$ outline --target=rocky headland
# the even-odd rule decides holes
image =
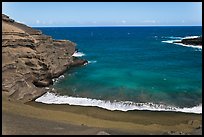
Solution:
[[[202,36],[195,38],[187,38],[183,39],[180,41],[176,41],[173,43],[181,43],[187,45],[201,46],[202,46]]]
[[[32,100],[40,96],[46,92],[45,88],[53,84],[52,79],[60,76],[71,67],[84,65],[87,61],[86,60],[77,58],[72,56],[74,53],[76,48],[76,44],[68,40],[55,40],[50,36],[44,35],[41,31],[37,30],[25,25],[14,21],[14,20],[3,14],[2,15],[2,92],[6,94],[9,99],[18,100],[23,102],[27,102]]]

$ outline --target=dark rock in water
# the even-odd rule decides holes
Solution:
[[[45,35],[40,31],[32,28],[20,23],[14,21],[14,20],[3,14],[2,15],[2,91],[7,93],[10,98],[14,100],[21,100],[22,102],[26,102],[31,100],[45,93],[42,87],[46,87],[53,83],[51,78],[56,78],[63,74],[66,70],[72,66],[76,66],[83,65],[86,61],[82,59],[78,59],[74,61],[74,57],[72,57],[75,51],[76,44],[68,40],[54,40],[49,36]]]
[[[194,46],[198,45],[196,46],[202,46],[202,37],[197,37],[199,38],[194,38],[182,39],[181,41],[177,41],[173,43],[181,43],[187,45],[196,45]]]
[[[81,59],[75,58],[71,64],[72,67],[81,66],[88,64],[88,61],[84,59]]]

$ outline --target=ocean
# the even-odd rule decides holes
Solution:
[[[188,37],[194,37],[202,35],[202,27],[196,26],[174,26],[168,27],[163,26],[161,27],[52,27],[36,28],[46,34],[51,36],[55,39],[66,39],[76,43],[78,51],[77,56],[88,60],[88,64],[81,67],[71,68],[64,74],[54,81],[54,85],[49,88],[54,88],[59,94],[49,92],[37,99],[37,102],[60,104],[65,104],[87,106],[96,106],[110,110],[122,110],[120,111],[137,110],[166,111],[171,111],[191,113],[202,113],[202,47],[188,46],[180,44],[174,44],[173,41]]]

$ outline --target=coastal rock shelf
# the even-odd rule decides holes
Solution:
[[[15,22],[14,20],[3,14],[2,15],[2,92],[6,93],[10,99],[19,100],[25,102],[32,100],[40,96],[45,93],[45,87],[53,84],[52,79],[58,77],[64,73],[67,69],[73,66],[77,66],[84,65],[87,61],[72,56],[75,51],[76,44],[68,40],[56,40],[52,39],[52,37],[42,34],[42,32],[34,29],[23,24]]]
[[[183,39],[180,41],[176,41],[173,43],[181,43],[187,45],[193,45],[198,46],[202,46],[202,36],[195,38],[187,38]]]

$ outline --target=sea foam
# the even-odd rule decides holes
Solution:
[[[171,36],[166,38],[175,39],[182,39],[182,37],[177,37]]]
[[[101,100],[86,98],[79,97],[63,96],[58,95],[53,93],[47,92],[47,93],[40,97],[35,100],[37,102],[39,102],[47,104],[67,104],[71,105],[88,106],[94,106],[102,108],[109,110],[118,110],[122,111],[135,110],[141,110],[160,111],[171,111],[178,112],[193,113],[202,114],[202,104],[189,108],[182,108],[160,104],[148,103],[136,103],[129,101],[112,101],[114,102],[109,101]]]
[[[187,36],[183,38],[181,39],[191,39],[201,37],[199,36]]]
[[[52,80],[54,84],[52,85],[54,85],[60,80],[66,77],[63,75],[62,75],[57,78],[53,78]]]
[[[196,38],[200,37],[198,36],[187,36],[182,38],[180,37],[174,37],[170,36],[172,37],[167,37],[171,39],[176,38],[173,40],[169,40],[163,41],[161,42],[168,43],[184,46],[187,47],[195,48],[199,50],[197,51],[202,51],[202,46],[188,45],[180,43],[174,43],[177,42],[181,42],[182,39]],[[178,40],[179,39],[181,40]]]
[[[95,60],[91,60],[93,61],[88,61],[88,63],[96,63],[98,61]]]
[[[202,50],[202,46],[189,45],[187,45],[180,43],[172,43],[174,44],[181,45],[182,46],[195,48]]]
[[[81,52],[76,52],[71,56],[76,57],[80,57],[85,56],[85,54]]]
[[[173,42],[180,42],[182,40],[165,40],[167,41],[162,41],[162,42],[166,43],[170,43],[177,44]]]

